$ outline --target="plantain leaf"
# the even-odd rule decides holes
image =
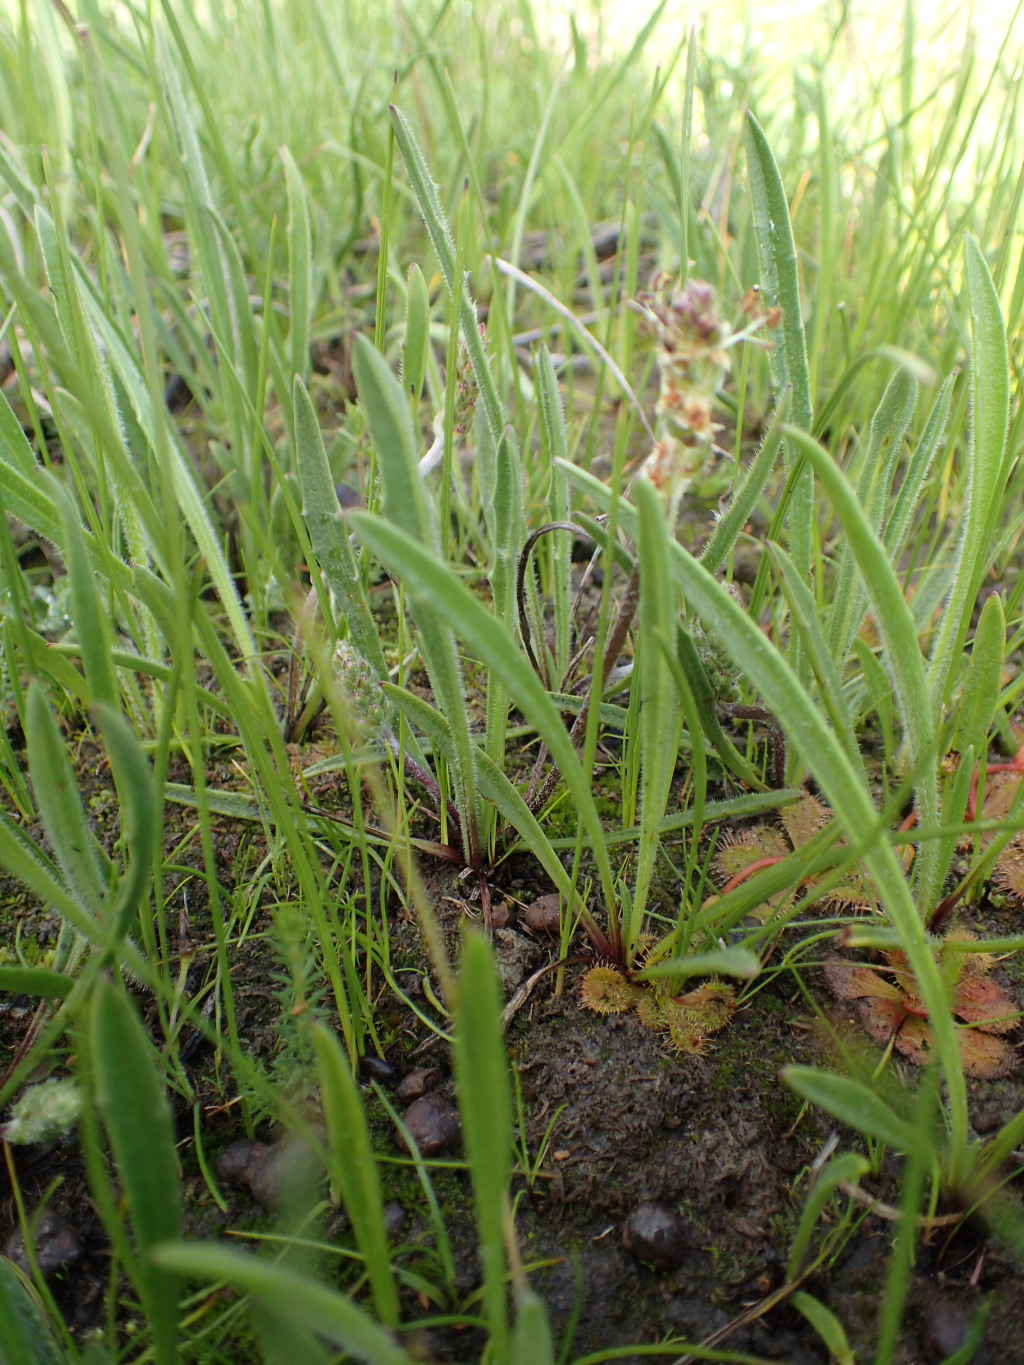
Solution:
[[[851,1128],[901,1154],[907,1154],[922,1142],[922,1135],[917,1126],[897,1116],[875,1091],[853,1079],[806,1067],[788,1066],[782,1069],[782,1079],[801,1096]]]
[[[332,1184],[341,1196],[367,1270],[377,1316],[387,1326],[395,1326],[399,1319],[398,1295],[391,1267],[381,1188],[363,1104],[350,1065],[334,1034],[322,1025],[315,1025],[313,1035],[327,1134],[329,1167]]]
[[[436,555],[441,547],[436,517],[428,499],[418,470],[414,435],[407,401],[385,360],[367,339],[356,335],[353,351],[353,368],[360,398],[380,462],[384,497],[384,510],[389,522],[404,538]],[[431,595],[410,594],[410,609],[418,631],[418,647],[428,672],[437,705],[449,722],[456,759],[450,768],[456,806],[459,814],[465,864],[477,868],[481,861],[479,796],[477,790],[476,758],[455,638],[451,626],[451,617]]]
[[[402,349],[401,372],[403,388],[414,404],[418,405],[422,392],[426,370],[429,340],[430,307],[428,290],[420,267],[414,261],[408,270],[405,331]]]
[[[1008,470],[1007,437],[1009,414],[1009,364],[1005,325],[994,283],[977,242],[968,234],[963,242],[969,313],[970,351],[970,422],[968,452],[964,475],[963,508],[953,562],[952,585],[933,640],[929,674],[932,696],[940,706],[949,700],[982,578],[991,553]]]
[[[180,1184],[171,1113],[161,1078],[161,1066],[136,1012],[122,989],[103,975],[96,982],[91,1018],[90,1043],[97,1104],[108,1132],[119,1181],[126,1200],[138,1256],[127,1268],[143,1302],[151,1328],[157,1365],[174,1365],[177,1361],[177,1317],[179,1276],[174,1270],[155,1265],[148,1255],[155,1245],[180,1235],[181,1211]]]
[[[509,1338],[505,1238],[513,1235],[509,1188],[512,1166],[513,1123],[510,1076],[502,1038],[500,993],[494,960],[488,940],[477,931],[467,929],[463,937],[455,1021],[454,1059],[463,1137],[473,1185],[478,1243],[483,1272],[483,1304],[490,1332],[489,1352],[497,1365],[519,1365],[509,1354]]]

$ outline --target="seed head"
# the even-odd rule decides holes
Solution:
[[[390,706],[381,689],[380,681],[368,661],[347,641],[338,641],[333,654],[333,680],[350,714],[361,737],[366,740],[376,740],[390,724]]]

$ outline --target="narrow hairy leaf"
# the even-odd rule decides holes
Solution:
[[[766,485],[776,462],[781,444],[780,424],[788,419],[790,392],[786,389],[776,407],[759,449],[727,508],[717,521],[700,555],[701,562],[713,573],[718,572],[738,539]]]
[[[763,130],[752,113],[747,112],[746,143],[749,181],[761,274],[762,296],[765,306],[782,308],[781,343],[773,348],[771,355],[776,392],[781,396],[788,385],[791,389],[790,408],[793,425],[810,431],[813,419],[806,341],[800,297],[798,263],[787,198],[778,167]],[[800,473],[790,504],[791,554],[799,572],[806,575],[811,567],[813,491],[809,472]],[[788,462],[792,471],[792,456]]]
[[[681,704],[678,689],[673,685],[665,653],[657,645],[657,639],[674,640],[681,606],[670,562],[669,539],[663,504],[651,484],[643,477],[634,484],[634,495],[639,514],[640,595],[639,622],[641,646],[634,685],[640,688],[639,728],[641,752],[640,791],[640,831],[632,902],[624,935],[627,962],[632,962],[641,933],[660,843],[660,823],[665,814],[674,775],[681,719]]]
[[[40,683],[34,679],[28,690],[26,734],[30,776],[46,833],[73,896],[90,917],[96,916],[106,892],[105,876],[100,849],[86,819],[65,744],[55,717]]]
[[[9,1259],[4,1258],[0,1260],[0,1357],[5,1365],[66,1365],[67,1355],[59,1351],[50,1328],[44,1316],[34,1288]]]
[[[349,639],[382,679],[387,671],[378,631],[370,613],[360,573],[351,546],[329,466],[316,410],[301,377],[295,376],[293,388],[294,437],[297,467],[303,502],[302,512],[319,565],[336,600],[347,617]]]
[[[948,701],[979,588],[991,552],[995,527],[1009,465],[1005,457],[1009,414],[1009,363],[1005,326],[995,286],[977,241],[968,234],[963,241],[969,315],[971,404],[968,448],[964,479],[963,506],[954,557],[952,586],[939,620],[932,647],[929,675],[932,696],[940,706]]]
[[[429,341],[430,307],[428,290],[420,267],[414,262],[408,267],[405,330],[402,350],[401,371],[402,386],[405,392],[417,405],[421,396],[426,370]]]
[[[0,993],[27,994],[43,999],[58,1000],[65,998],[74,987],[75,983],[72,979],[60,973],[48,971],[44,969],[2,966],[0,970]]]
[[[287,243],[288,247],[288,313],[289,323],[288,352],[290,375],[306,379],[308,373],[312,300],[312,243],[306,190],[301,174],[289,149],[283,146],[279,152],[285,169],[288,209]]]
[[[71,599],[72,617],[85,675],[91,698],[113,708],[118,704],[119,690],[112,662],[113,640],[110,625],[109,602],[101,601],[98,582],[93,570],[79,518],[67,494],[56,478],[51,476],[46,479],[54,505],[60,517],[62,534],[61,547],[66,564]]]
[[[390,111],[396,139],[406,165],[412,187],[451,298],[456,306],[463,336],[479,390],[487,422],[494,442],[499,441],[504,424],[503,409],[480,334],[476,308],[470,296],[466,280],[456,280],[456,253],[451,231],[440,203],[435,186],[411,128],[404,115],[392,104]]]
[[[828,1350],[835,1365],[856,1365],[856,1359],[843,1327],[837,1316],[818,1299],[803,1291],[798,1291],[792,1295],[791,1303],[801,1313],[814,1329]]]
[[[903,438],[915,411],[918,388],[916,380],[903,369],[898,369],[890,382],[872,419],[868,441],[856,486],[856,495],[868,524],[876,535],[880,534],[883,515],[889,501],[892,483]],[[844,537],[829,612],[829,640],[832,656],[838,669],[844,666],[853,639],[863,620],[866,592],[857,572],[857,563],[849,542]]]
[[[991,593],[987,599],[981,613],[971,650],[970,662],[957,707],[953,746],[956,751],[963,754],[970,747],[977,756],[987,752],[988,735],[998,700],[1006,646],[1006,624],[1002,600],[998,593]]]
[[[117,792],[121,823],[121,841],[126,852],[127,863],[103,912],[106,960],[111,961],[118,955],[123,939],[137,919],[148,893],[150,873],[161,834],[156,786],[149,763],[136,736],[119,712],[103,703],[96,703],[93,712],[107,753]]]
[[[826,452],[808,434],[788,428],[788,435],[825,489],[833,505],[863,581],[886,652],[886,659],[908,743],[921,824],[930,825],[938,823],[938,801],[934,720],[923,657],[919,647],[913,617],[884,548],[840,469]],[[938,872],[933,865],[933,851],[922,849],[922,913],[928,914],[945,870]]]

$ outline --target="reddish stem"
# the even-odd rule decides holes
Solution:
[[[783,856],[771,856],[756,860],[736,874],[728,881],[720,894],[724,896],[741,884],[753,874],[768,867],[776,865],[784,860]]]

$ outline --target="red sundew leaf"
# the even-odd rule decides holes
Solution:
[[[953,1006],[954,1013],[966,1023],[974,1024],[988,1033],[1002,1033],[1011,1031],[1016,1025],[1020,1016],[1013,1002],[991,978],[975,976],[962,978],[955,992]]]
[[[1007,815],[1021,780],[1021,775],[1014,771],[1004,771],[996,773],[988,773],[986,779],[983,815],[986,820],[1004,819]],[[986,838],[986,843],[992,836],[991,832]]]
[[[895,985],[899,991],[908,1014],[921,1018],[927,1018],[927,1011],[918,993],[918,985],[916,977],[909,967],[904,954],[898,950],[885,955],[891,969]]]
[[[886,1045],[895,1034],[898,1046],[903,1027],[911,1024],[920,1025],[920,1021],[910,1021],[901,1001],[898,997],[894,999],[861,999],[857,1005],[858,1013],[865,1031],[877,1041]]]
[[[894,1036],[894,1046],[900,1053],[915,1065],[920,1066],[926,1065],[930,1058],[933,1041],[933,1032],[922,1019],[908,1019]]]
[[[1017,832],[997,860],[991,879],[993,885],[1020,903],[1024,903],[1024,833]]]
[[[885,980],[873,969],[837,958],[831,958],[825,963],[824,971],[827,987],[838,1000],[850,1000],[870,998],[901,1003],[902,996],[897,987]]]
[[[1003,1039],[973,1028],[957,1028],[957,1035],[964,1071],[969,1076],[989,1079],[1006,1075],[1015,1067],[1017,1059],[1013,1048]]]

